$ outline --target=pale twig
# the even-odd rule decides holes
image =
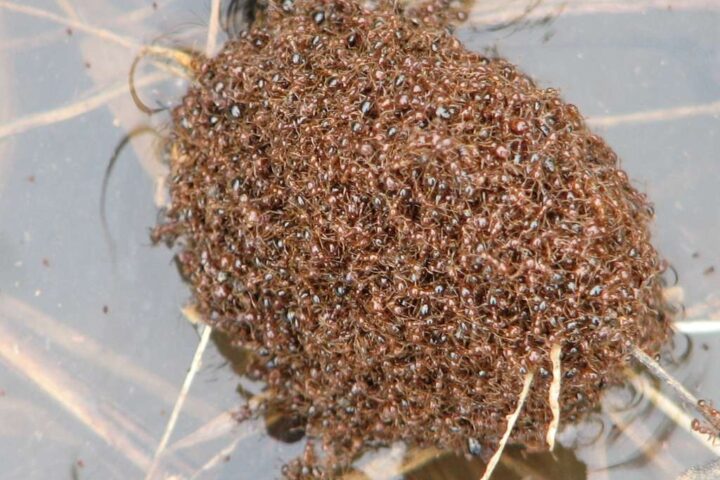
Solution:
[[[533,372],[528,372],[524,378],[523,387],[518,399],[517,405],[513,413],[507,417],[507,424],[506,429],[500,441],[497,449],[490,459],[484,473],[481,478],[481,480],[489,480],[497,465],[513,430],[516,422],[520,414],[528,395],[534,376]]]
[[[180,50],[156,45],[148,45],[143,47],[140,53],[136,59],[136,63],[139,58],[146,56],[153,56],[174,61],[186,70],[176,74],[183,75],[188,71],[193,60],[190,55]],[[56,0],[64,12],[74,21],[82,21],[77,12],[68,0]],[[131,73],[131,82],[134,80]]]
[[[682,106],[669,108],[644,111],[626,114],[603,116],[587,118],[586,123],[592,127],[602,127],[606,128],[629,124],[642,124],[682,119],[683,118],[706,115],[716,115],[720,114],[720,101],[716,101],[710,103],[699,105]]]
[[[118,410],[118,406],[110,403],[98,406],[98,412],[106,418],[119,426],[123,431],[127,433],[129,437],[134,438],[143,450],[149,450],[157,442],[142,424]]]
[[[186,397],[195,375],[201,363],[203,355],[209,341],[213,329],[208,325],[204,325],[198,345],[189,371],[186,377],[172,413],[167,425],[164,433],[153,458],[151,466],[146,475],[146,480],[151,479],[153,475],[159,459],[163,452],[171,435],[178,417],[182,408]],[[207,51],[216,43],[217,29],[212,29],[213,21],[219,21],[219,0],[213,0],[213,6],[211,10],[215,12],[218,19],[216,20],[210,19],[210,28],[208,32],[207,47]],[[198,314],[194,308],[187,308],[183,310],[187,318],[193,323],[197,320]]]
[[[59,42],[62,39],[67,36],[66,30],[59,28],[57,29],[35,34],[31,34],[23,36],[17,36],[7,39],[3,39],[3,41],[0,45],[0,51],[13,51],[16,55],[18,50],[26,49],[30,49],[42,47]]]
[[[196,446],[219,438],[230,433],[239,424],[232,412],[226,411],[215,417],[193,432],[172,444],[165,451],[172,452]]]
[[[720,457],[720,445],[716,445],[708,436],[695,431],[691,428],[693,418],[689,415],[679,406],[673,402],[659,390],[652,385],[647,379],[642,376],[635,373],[628,369],[626,372],[630,381],[641,394],[646,397],[660,410],[678,425],[700,442],[709,450]]]
[[[242,438],[238,437],[233,440],[229,445],[222,449],[218,452],[193,474],[190,478],[190,480],[193,480],[197,478],[202,474],[208,471],[224,462],[229,456],[237,447]]]
[[[21,95],[13,94],[17,80],[14,76],[13,67],[15,61],[0,49],[0,92],[6,92],[3,96],[3,101],[0,101],[0,118],[12,118],[15,114],[15,104],[21,99]],[[6,170],[10,163],[5,160],[6,154],[10,153],[11,147],[8,143],[0,141],[0,190],[7,183]],[[7,15],[0,11],[0,30],[4,30],[5,18]],[[5,36],[0,32],[0,38]],[[2,43],[5,43],[6,39],[4,37]]]
[[[669,374],[652,358],[636,346],[633,346],[631,352],[634,358],[645,367],[657,378],[664,382],[676,392],[681,398],[684,401],[695,407],[697,407],[699,399],[690,392],[679,382]]]
[[[673,322],[674,329],[678,332],[688,334],[715,334],[720,333],[720,320],[685,320]]]
[[[0,416],[3,420],[0,429],[0,434],[4,439],[15,438],[27,438],[29,432],[33,432],[42,429],[44,442],[60,445],[79,445],[83,441],[82,432],[76,432],[66,427],[63,423],[64,418],[58,418],[57,411],[49,406],[39,405],[22,395],[17,397],[11,396],[4,396],[0,402]],[[10,451],[8,447],[6,454]]]
[[[148,480],[152,478],[157,467],[158,462],[164,451],[175,426],[195,376],[200,367],[202,361],[202,357],[209,341],[212,330],[210,326],[204,326],[203,331],[189,370],[187,374],[160,442],[153,457],[151,465],[147,472],[145,479]]]
[[[71,3],[67,0],[56,0],[56,2],[61,9],[71,18],[75,20],[81,20],[77,12]]]
[[[718,298],[717,294],[710,294],[705,300],[693,305],[687,307],[685,311],[687,318],[696,319],[702,318],[708,320],[720,321],[720,298]]]
[[[193,447],[199,444],[208,442],[216,439],[231,432],[233,428],[238,426],[238,419],[234,416],[232,412],[226,411],[212,419],[207,423],[181,439],[177,441],[165,450],[169,452]],[[247,406],[251,412],[257,411],[272,395],[269,390],[253,396],[248,400]],[[240,438],[264,431],[264,428],[260,428],[254,423],[250,423],[249,420],[244,420],[241,425],[252,425],[240,434]],[[272,418],[265,418],[265,427],[270,427],[273,423]]]
[[[635,409],[628,409],[627,405],[620,406],[611,405],[611,397],[618,394],[619,389],[612,389],[603,399],[603,411],[614,424],[613,429],[619,434],[627,438],[632,443],[627,449],[627,457],[623,458],[613,458],[614,465],[620,465],[637,458],[646,458],[651,463],[655,464],[659,471],[673,471],[677,469],[677,461],[673,456],[659,454],[663,447],[662,439],[651,430],[646,422],[636,421]],[[607,461],[601,465],[608,467],[613,464]],[[604,443],[607,448],[607,442],[594,442],[598,446]],[[627,368],[625,375],[632,375],[631,371]],[[636,389],[637,395],[642,396],[643,392]],[[606,461],[609,456],[606,449]],[[627,400],[623,400],[624,405]]]
[[[116,81],[123,76],[125,72],[119,72],[119,68],[126,70],[132,62],[137,50],[130,51],[125,48],[86,39],[80,43],[82,53],[84,57],[93,59],[92,68],[86,72],[94,82],[101,85]],[[155,191],[163,195],[156,195],[156,199],[165,195],[158,186],[161,178],[165,178],[169,173],[169,168],[157,153],[156,146],[150,137],[137,137],[131,143],[140,164],[157,187]],[[133,103],[119,99],[108,103],[108,107],[113,117],[113,123],[125,130],[130,130],[138,124],[139,119],[137,110]],[[176,57],[178,52],[186,55],[188,53],[161,46],[147,46],[142,48],[151,49],[158,54],[148,60],[158,68],[170,70],[176,76],[184,75],[185,68],[178,62]],[[93,1],[93,8],[101,18],[117,18],[114,10],[109,1]],[[163,61],[155,61],[159,57]]]
[[[684,386],[669,374],[653,359],[636,346],[632,346],[632,353],[633,357],[644,366],[657,378],[667,385],[685,402],[689,404],[706,420],[713,426],[716,420],[700,407],[699,399],[688,390]]]
[[[169,5],[174,0],[169,0],[163,1],[159,0],[155,2],[157,7],[150,5],[146,5],[120,15],[116,20],[119,23],[132,23],[136,24],[155,14],[160,9]]]
[[[615,14],[642,13],[651,10],[666,10],[668,6],[667,0],[614,1],[595,1],[573,2],[565,0],[546,0],[531,10],[527,12],[527,0],[508,5],[507,0],[499,2],[477,2],[477,7],[472,10],[469,21],[472,26],[492,26],[506,24],[521,17],[524,22],[541,21],[547,18],[557,17],[560,12],[563,16],[570,15]],[[709,10],[717,8],[717,4],[706,0],[684,0],[673,5],[673,10]]]
[[[238,419],[230,412],[225,412],[224,414],[212,420],[202,427],[174,444],[168,448],[168,452],[182,449],[195,447],[197,445],[208,441],[217,439],[221,436],[230,434],[231,431],[240,425],[243,431],[233,434],[232,442],[206,462],[191,478],[196,478],[199,474],[208,470],[214,467],[229,455],[237,446],[241,441],[249,436],[265,431],[261,421],[257,421],[251,422],[246,420],[239,424]],[[252,398],[264,397],[264,393]]]
[[[206,55],[209,56],[213,55],[216,49],[219,30],[220,18],[220,0],[212,0],[208,31],[206,47]]]
[[[614,427],[632,442],[631,448],[631,458],[637,456],[637,450],[640,450],[642,456],[649,459],[653,463],[662,471],[672,471],[677,461],[672,457],[658,454],[661,447],[660,442],[655,439],[654,433],[649,430],[646,425],[641,422],[628,422],[618,411],[608,410],[606,412],[614,424]],[[623,463],[628,460],[617,459],[616,462]],[[636,447],[636,450],[632,447]]]
[[[61,347],[72,355],[86,362],[90,362],[94,365],[144,388],[164,401],[170,403],[176,399],[176,387],[162,377],[157,375],[138,366],[129,358],[114,352],[93,339],[69,326],[68,322],[62,322],[29,305],[7,294],[2,294],[0,298],[0,316],[4,321],[13,323],[29,329],[50,339],[55,346]],[[194,399],[188,406],[193,415],[197,418],[206,418],[208,412],[213,412],[213,407],[205,402]]]
[[[137,91],[137,86],[135,80],[135,73],[140,61],[147,57],[156,57],[176,62],[181,68],[177,75],[187,78],[191,77],[190,72],[192,68],[192,56],[185,52],[164,47],[154,46],[145,46],[134,59],[129,70],[128,79],[130,94],[137,108],[147,114],[153,114],[164,110],[164,108],[150,108],[141,100]]]
[[[127,92],[127,83],[122,83],[89,97],[59,108],[29,115],[6,124],[0,125],[0,139],[38,128],[68,120],[82,115],[98,108]],[[139,87],[143,87],[156,84],[167,79],[167,75],[158,72],[139,78],[135,84]]]
[[[553,417],[548,427],[546,438],[550,451],[554,450],[555,441],[560,419],[560,406],[559,401],[561,389],[561,345],[557,343],[551,347],[550,358],[552,363],[553,377],[549,390],[549,396],[548,400],[552,413]]]
[[[4,323],[0,321],[0,358],[20,374],[33,382],[44,392],[84,425],[113,448],[119,451],[136,466],[144,470],[151,463],[146,455],[135,446],[119,429],[97,414],[96,407],[92,403],[93,396],[92,392],[57,366],[55,361],[48,358],[43,358],[39,351],[35,351],[25,342],[18,341]]]
[[[130,415],[126,415],[119,411],[117,405],[108,403],[100,405],[99,411],[103,416],[112,421],[121,429],[128,434],[128,438],[135,440],[144,451],[150,450],[156,443],[156,439],[148,432],[142,424],[138,423],[138,419],[133,419]],[[190,466],[185,459],[176,456],[168,459],[168,466],[171,466],[186,475],[195,470]]]
[[[128,37],[125,37],[109,30],[92,26],[78,20],[67,18],[39,8],[23,5],[3,0],[0,0],[0,7],[12,12],[20,13],[43,19],[57,23],[97,37],[98,38],[118,44],[128,48],[137,48],[142,44]]]

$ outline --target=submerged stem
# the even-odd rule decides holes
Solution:
[[[666,396],[659,390],[652,385],[650,381],[646,376],[635,373],[628,369],[627,375],[634,387],[646,397],[661,411],[676,424],[686,431],[696,439],[709,450],[716,455],[720,455],[720,447],[705,435],[693,430],[692,425],[693,419],[685,410]]]
[[[712,425],[716,423],[717,419],[713,418],[709,413],[700,408],[700,400],[688,390],[679,382],[663,369],[661,365],[634,344],[631,351],[632,356],[652,373],[657,378],[666,384],[685,402],[691,404],[702,417]]]
[[[147,472],[145,479],[148,480],[152,478],[157,468],[160,459],[165,449],[176,424],[177,420],[186,400],[190,387],[196,374],[200,367],[203,355],[209,341],[212,328],[205,325],[203,331],[191,364],[190,370],[188,371],[163,435],[153,457],[151,465]]]

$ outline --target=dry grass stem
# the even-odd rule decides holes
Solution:
[[[190,480],[194,480],[210,470],[223,463],[227,460],[232,452],[236,449],[238,444],[241,440],[241,438],[235,438],[231,443],[219,451],[191,476],[190,475]]]
[[[561,388],[561,345],[556,343],[552,346],[550,354],[553,372],[553,378],[549,390],[549,403],[553,417],[549,425],[546,438],[550,451],[554,450],[555,441],[560,419],[560,407],[559,400]]]
[[[715,455],[720,456],[720,445],[716,444],[713,440],[706,435],[693,430],[691,426],[693,419],[686,411],[671,400],[649,382],[647,378],[628,370],[628,377],[633,386],[646,397],[660,410],[669,418],[692,436]]]
[[[74,20],[81,20],[81,19],[74,7],[69,0],[55,0],[58,5],[65,13],[67,15]]]
[[[214,54],[217,48],[218,37],[220,21],[220,0],[212,0],[208,31],[206,46],[206,55],[210,56]]]
[[[635,359],[650,371],[650,373],[673,389],[680,397],[683,401],[691,405],[697,409],[699,399],[688,390],[685,387],[662,368],[659,363],[649,356],[635,345],[632,350],[632,354]],[[712,424],[714,419],[708,419]],[[705,415],[702,411],[698,409],[701,414]]]
[[[658,454],[661,447],[660,443],[654,439],[653,433],[640,422],[628,422],[620,413],[608,409],[607,414],[620,432],[631,441],[633,445],[641,452],[642,456],[650,460],[650,462],[656,464],[661,471],[671,471],[676,470],[677,462],[672,457]],[[635,456],[637,452],[633,450],[630,456],[631,458]],[[624,459],[619,461],[624,464]]]
[[[147,57],[157,58],[166,62],[173,62],[181,68],[174,68],[172,63],[165,66],[170,69],[177,75],[188,79],[192,77],[192,56],[184,51],[160,46],[145,46],[134,59],[131,65],[128,75],[129,90],[133,101],[139,110],[149,115],[163,111],[165,108],[150,108],[142,101],[137,91],[138,84],[136,83],[135,78],[136,70],[140,62]]]
[[[514,412],[507,417],[507,426],[499,444],[497,449],[492,456],[489,461],[485,471],[480,480],[489,480],[497,465],[501,457],[505,447],[514,428],[516,422],[521,412],[530,389],[534,376],[533,372],[528,372],[525,376],[522,390],[519,397],[517,405]]]
[[[146,480],[150,480],[154,474],[158,461],[166,447],[184,403],[186,397],[195,375],[201,364],[203,355],[209,341],[213,329],[207,325],[203,325],[201,336],[190,369],[187,374],[174,408],[163,435],[153,458],[152,464],[146,475]],[[217,22],[219,22],[219,0],[213,0],[211,11],[210,26],[208,33],[207,44],[207,51],[214,47],[217,35]],[[198,315],[195,307],[183,308],[183,312],[190,322],[194,324],[198,323]],[[131,70],[130,77],[132,82],[133,73],[137,58]],[[186,61],[189,68],[191,59]]]
[[[20,50],[26,49],[26,50],[48,46],[52,44],[59,43],[66,35],[66,31],[60,28],[33,35],[19,36],[3,40],[0,44],[0,51],[12,51],[15,55]]]
[[[99,409],[100,414],[112,421],[124,432],[126,432],[131,440],[135,441],[143,451],[150,451],[156,443],[156,439],[135,419],[123,414],[114,404],[102,404]],[[194,466],[191,467],[184,459],[178,456],[174,456],[165,459],[168,467],[173,467],[186,476],[195,470]]]
[[[188,435],[177,441],[167,448],[168,452],[180,450],[191,447],[214,440],[231,433],[233,429],[238,427],[238,422],[231,412],[223,412]],[[244,425],[250,422],[246,421],[240,425]]]
[[[19,13],[54,22],[94,36],[100,39],[108,41],[129,48],[136,48],[142,45],[140,43],[130,38],[120,35],[109,30],[96,27],[87,24],[81,21],[61,16],[45,10],[8,1],[0,0],[0,7],[9,11]]]
[[[43,442],[50,442],[67,445],[79,445],[85,441],[81,432],[76,432],[69,429],[62,423],[64,419],[57,415],[57,411],[47,406],[41,406],[21,396],[15,397],[5,396],[0,403],[0,416],[3,420],[0,426],[0,435],[6,439],[14,437],[19,438],[27,438],[29,431],[43,430]]]
[[[162,455],[165,449],[176,424],[177,420],[182,409],[195,376],[201,365],[203,355],[209,341],[212,329],[206,325],[204,328],[189,370],[186,376],[178,397],[159,444],[153,457],[151,465],[147,472],[145,479],[148,480],[152,478],[157,468],[158,462]]]
[[[592,127],[602,127],[607,128],[630,124],[642,124],[682,119],[683,118],[706,115],[716,115],[720,114],[720,100],[706,104],[700,105],[683,106],[617,115],[601,116],[588,118],[587,123]]]
[[[539,21],[549,18],[556,17],[560,14],[565,15],[617,14],[642,13],[651,10],[666,10],[669,5],[668,0],[639,0],[630,2],[619,0],[596,0],[572,2],[565,0],[546,0],[538,3],[532,8],[528,8],[529,0],[522,0],[513,2],[504,1],[478,2],[477,7],[473,8],[470,15],[469,24],[473,26],[493,26],[509,24],[519,20],[524,22]],[[682,2],[673,2],[671,5],[674,11],[711,10],[717,10],[718,3],[706,0],[686,0]]]
[[[59,108],[25,116],[6,124],[0,125],[0,139],[8,137],[34,129],[54,124],[74,118],[87,113],[104,105],[127,92],[127,84],[123,82],[89,97]],[[136,81],[136,87],[143,87],[156,84],[168,78],[166,74],[158,72],[142,77]]]
[[[157,7],[150,5],[146,5],[122,14],[120,16],[117,20],[118,23],[138,23],[153,15],[159,10],[171,4],[175,0],[159,0],[153,3],[155,3]]]
[[[668,386],[685,402],[691,405],[701,417],[711,425],[716,425],[717,421],[708,410],[701,408],[700,400],[696,396],[690,392],[679,382],[663,369],[661,365],[635,346],[632,352],[633,357],[650,371],[656,378],[660,380]],[[681,409],[661,395],[659,391],[648,393],[654,403],[672,419],[677,421],[678,418],[682,418],[683,422],[687,419],[688,421],[681,424],[684,428],[691,429],[692,418],[686,414],[681,417],[674,417],[668,412],[672,412],[676,411],[685,413]],[[720,447],[716,447],[713,440],[713,449],[717,452],[720,452]],[[695,431],[701,439],[708,436]],[[632,372],[628,371],[627,375],[632,378]],[[650,387],[652,385],[647,384],[642,386]]]
[[[92,68],[87,71],[88,76],[99,86],[116,82],[119,76],[123,75],[128,68],[122,67],[122,72],[118,72],[118,65],[129,66],[137,54],[137,50],[129,50],[119,46],[106,44],[96,41],[92,38],[84,38],[79,43],[83,57],[92,59]],[[135,152],[141,166],[156,185],[160,183],[159,179],[167,176],[169,172],[167,164],[163,161],[158,153],[155,140],[147,136],[140,136],[133,139],[130,144]],[[133,103],[120,98],[113,101],[108,102],[108,108],[113,116],[113,122],[124,131],[130,131],[144,120]],[[148,58],[148,62],[153,64],[157,68],[169,72],[176,77],[184,77],[186,70],[173,57],[177,51],[160,46],[147,46],[159,55]],[[93,3],[93,9],[100,18],[123,18],[115,16],[115,9],[108,1],[99,0]],[[162,197],[156,194],[157,200]]]
[[[711,294],[703,301],[688,307],[685,312],[687,318],[694,319],[703,319],[713,321],[720,321],[720,298],[715,294]]]
[[[34,351],[29,344],[18,339],[4,322],[0,322],[0,359],[22,376],[32,381],[46,394],[99,437],[116,450],[121,453],[136,466],[144,470],[150,463],[148,457],[132,443],[116,425],[109,422],[97,413],[97,407],[92,400],[94,396],[92,392],[56,365],[55,361],[45,357],[38,351]]]
[[[691,335],[712,334],[720,333],[720,320],[689,320],[687,321],[676,321],[674,324],[674,329],[678,332]]]

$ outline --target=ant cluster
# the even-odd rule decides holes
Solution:
[[[720,411],[716,410],[708,401],[700,399],[697,403],[697,407],[705,419],[705,423],[698,419],[697,418],[692,420],[691,427],[694,431],[708,436],[713,441],[719,437],[720,437]]]
[[[389,2],[370,8],[350,0],[304,0],[268,5],[265,18],[228,43],[215,58],[202,58],[196,68],[197,79],[173,114],[172,205],[156,237],[184,241],[179,259],[206,321],[256,353],[252,370],[288,414],[302,419],[308,436],[323,443],[323,459],[290,465],[286,475],[333,474],[367,448],[399,441],[484,455],[499,443],[529,371],[536,375],[510,440],[540,450],[554,413],[547,396],[553,379],[552,346],[560,345],[562,387],[559,398],[561,420],[572,421],[597,405],[603,388],[620,382],[633,344],[653,356],[670,335],[660,292],[661,261],[648,238],[652,209],[645,196],[633,188],[607,143],[587,129],[577,108],[562,101],[555,89],[542,89],[509,62],[467,51],[434,14],[439,3],[404,12]]]

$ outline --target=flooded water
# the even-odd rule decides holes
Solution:
[[[108,161],[121,138],[135,128],[152,125],[162,134],[167,128],[167,115],[149,118],[137,110],[128,93],[128,69],[143,43],[204,49],[210,12],[210,0],[35,0],[0,4],[0,479],[146,478],[199,343],[198,330],[180,310],[190,302],[189,289],[180,280],[170,248],[150,245],[149,234],[163,201],[163,166],[156,135],[137,135],[121,154],[109,180],[106,210],[109,238],[103,231],[100,210],[101,187]],[[610,142],[636,185],[648,193],[656,207],[655,243],[677,272],[680,282],[667,293],[685,308],[685,320],[720,320],[720,169],[720,5],[717,1],[593,0],[574,2],[521,0],[478,2],[458,35],[472,50],[490,50],[518,64],[542,85],[556,87],[589,118],[590,125]],[[303,445],[293,433],[273,419],[270,436],[261,419],[238,424],[228,415],[263,387],[238,377],[242,356],[217,336],[206,351],[165,448],[155,463],[153,478],[278,479],[283,464],[302,452]],[[563,446],[552,457],[509,448],[493,479],[636,479],[677,478],[685,469],[714,461],[718,451],[687,433],[687,424],[676,424],[645,397],[637,399],[629,387],[610,392],[602,410],[579,426],[566,426],[561,436]],[[361,460],[357,468],[370,478],[454,479],[479,478],[484,468],[481,462],[429,452],[408,452],[399,444]],[[688,356],[669,370],[703,398],[720,399],[720,383],[713,365],[720,360],[720,333],[706,332],[677,337],[674,354]],[[172,105],[180,99],[187,83],[162,65],[143,60],[136,77],[141,97],[150,105]],[[403,474],[393,468],[405,464]]]

